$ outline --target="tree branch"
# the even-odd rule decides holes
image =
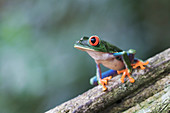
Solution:
[[[135,83],[131,84],[128,80],[124,80],[126,81],[123,85],[120,80],[121,75],[119,75],[111,79],[108,83],[107,88],[108,86],[108,91],[104,92],[102,91],[102,87],[98,86],[95,87],[89,90],[81,95],[62,104],[46,112],[47,113],[69,113],[82,113],[89,112],[87,113],[101,112],[101,111],[106,113],[113,112],[117,112],[128,111],[128,109],[132,111],[136,111],[131,108],[138,109],[135,106],[157,93],[158,93],[164,89],[169,88],[170,78],[170,48],[158,54],[153,57],[148,59],[149,63],[148,67],[144,70],[137,70],[137,69],[133,71],[132,76],[135,80]],[[167,93],[165,92],[166,93],[161,93],[162,95]],[[169,103],[169,99],[168,97],[168,101]]]

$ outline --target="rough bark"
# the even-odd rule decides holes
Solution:
[[[168,111],[169,107],[170,99],[170,93],[168,89],[170,89],[170,48],[158,54],[153,57],[148,59],[149,63],[149,64],[145,70],[139,70],[135,69],[132,74],[132,76],[135,80],[135,83],[131,83],[127,80],[123,85],[120,80],[121,75],[119,75],[115,77],[110,80],[107,86],[109,91],[103,92],[101,87],[97,86],[78,96],[46,112],[47,113],[83,113],[87,112],[90,113],[103,112],[101,113],[124,112],[129,113],[138,111],[143,110],[150,112],[150,111],[154,112],[159,111],[163,112]]]

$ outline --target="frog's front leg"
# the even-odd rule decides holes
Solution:
[[[102,79],[101,72],[100,64],[97,63],[96,66],[96,72],[98,83],[99,84],[101,84],[103,88],[103,91],[106,91],[107,89],[108,88],[104,85],[107,85],[108,79],[109,81],[112,77],[113,76],[106,77]]]
[[[117,72],[118,74],[123,73],[123,74],[121,78],[121,82],[124,83],[124,79],[127,75],[128,77],[130,82],[133,83],[134,83],[135,80],[130,76],[130,75],[132,71],[131,63],[129,59],[128,55],[126,51],[122,51],[124,52],[117,53],[114,55],[121,55],[122,57],[123,62],[124,62],[125,67],[126,68],[120,71],[118,70]]]

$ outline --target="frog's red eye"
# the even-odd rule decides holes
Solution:
[[[89,40],[90,45],[95,46],[97,46],[99,43],[99,37],[97,36],[91,36]]]

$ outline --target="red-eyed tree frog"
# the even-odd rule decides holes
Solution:
[[[95,60],[96,64],[96,76],[90,79],[90,83],[93,85],[98,85],[98,84],[102,85],[103,89],[103,91],[106,91],[107,89],[108,88],[104,85],[107,85],[108,79],[109,81],[112,77],[121,73],[123,73],[121,79],[120,79],[122,83],[124,83],[124,79],[126,76],[128,77],[130,82],[133,83],[136,81],[129,75],[132,73],[132,68],[135,68],[140,67],[141,69],[145,69],[144,65],[146,65],[150,62],[144,62],[141,60],[134,57],[136,52],[134,49],[129,49],[128,51],[124,51],[121,49],[103,40],[100,40],[98,36],[94,35],[95,36],[88,37],[84,37],[82,38],[74,44],[74,47],[80,50],[85,51]],[[101,73],[100,63],[101,64],[102,64],[106,67],[110,69],[111,70],[105,71],[107,72]]]

